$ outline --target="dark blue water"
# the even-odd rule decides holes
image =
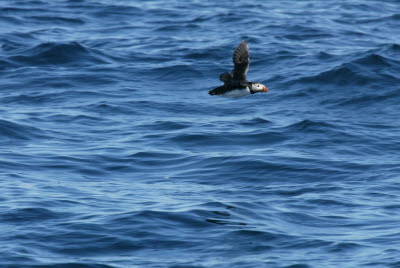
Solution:
[[[110,0],[30,1],[1,1],[0,8],[0,267],[386,267],[400,267],[400,5],[398,1],[246,1],[238,3],[227,1],[206,2],[200,1],[114,1]],[[243,38],[249,42],[251,63],[247,79],[265,84],[270,90],[265,94],[256,94],[239,99],[226,99],[208,95],[208,91],[220,85],[219,74],[232,68],[232,53]]]

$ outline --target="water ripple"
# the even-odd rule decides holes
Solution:
[[[0,95],[0,185],[2,190],[0,212],[1,243],[0,266],[9,267],[392,267],[398,267],[399,164],[399,92],[400,48],[399,13],[396,1],[320,1],[212,2],[178,1],[166,4],[162,1],[140,2],[72,0],[47,2],[38,0],[23,1],[0,1],[0,76],[2,88]],[[243,38],[249,42],[251,61],[248,79],[266,84],[270,91],[266,94],[256,94],[239,99],[216,98],[206,94],[209,90],[220,85],[219,74],[232,69],[232,51]]]

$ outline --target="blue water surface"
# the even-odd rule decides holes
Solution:
[[[7,267],[330,267],[400,267],[400,4],[397,0],[283,1],[136,1],[92,0],[0,0],[0,267]],[[208,91],[220,85],[219,74],[232,69],[232,53],[241,40],[248,40],[251,62],[247,79],[265,84],[270,92],[237,99],[228,99],[208,95]]]

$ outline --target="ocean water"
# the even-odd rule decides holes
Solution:
[[[192,1],[32,0],[22,1],[0,0],[0,267],[202,267],[400,267],[400,3],[396,1],[323,1]],[[208,91],[220,85],[219,74],[232,69],[232,52],[244,38],[249,43],[251,62],[247,79],[265,84],[270,92],[237,99],[228,99],[208,95]]]

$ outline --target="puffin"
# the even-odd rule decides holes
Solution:
[[[210,95],[216,95],[224,97],[233,98],[239,98],[248,95],[254,94],[260,92],[269,92],[266,86],[260,83],[256,82],[249,82],[246,77],[249,67],[249,48],[247,43],[244,39],[236,49],[233,55],[233,59],[234,67],[231,73],[226,72],[220,75],[220,80],[225,84],[210,91],[209,92]]]

